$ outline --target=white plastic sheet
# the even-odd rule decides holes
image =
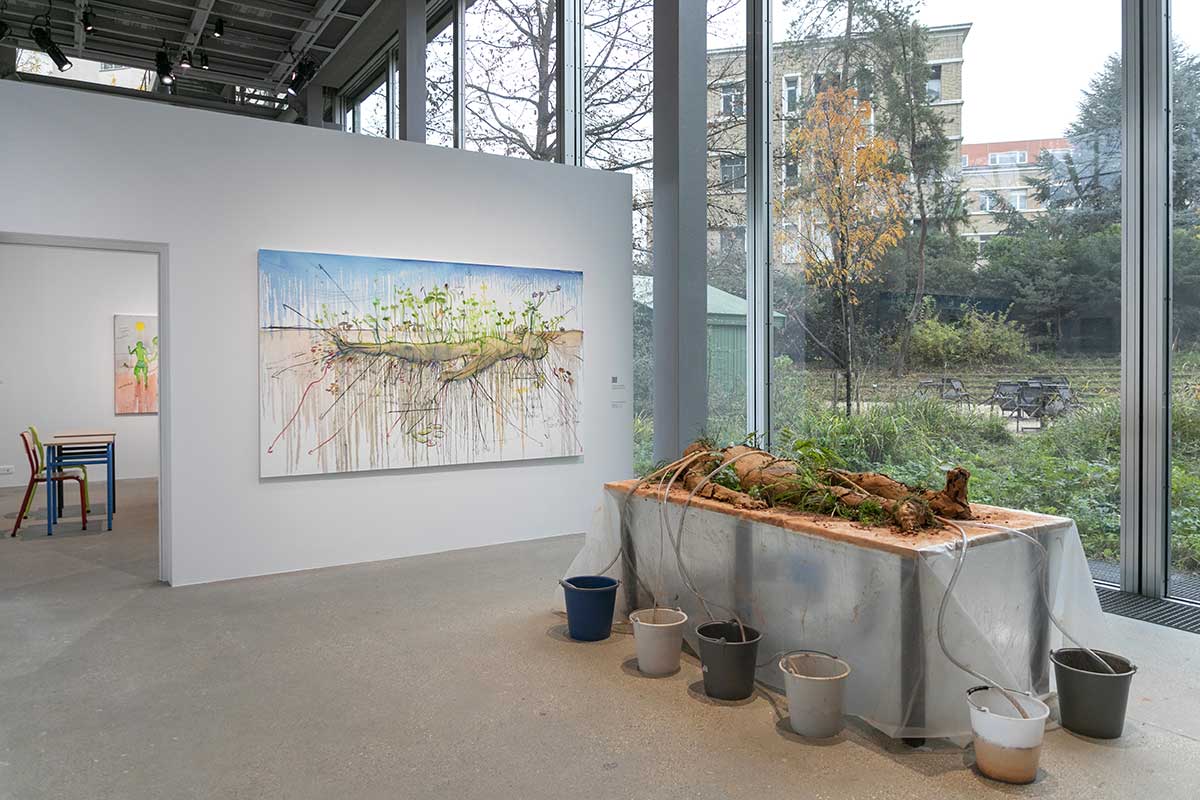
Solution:
[[[847,710],[892,737],[966,737],[971,733],[965,691],[980,682],[957,668],[943,655],[937,640],[937,612],[958,555],[954,545],[933,545],[906,555],[787,529],[693,506],[688,510],[679,546],[683,565],[715,617],[729,619],[733,613],[764,633],[759,648],[759,680],[782,691],[783,679],[772,653],[795,649],[815,649],[838,655],[853,667],[847,689]],[[1039,587],[1041,555],[1036,547],[1018,536],[996,534],[970,547],[964,569],[946,613],[945,642],[957,658],[1005,686],[1044,695],[1052,688],[1048,651],[1063,645],[1061,634],[1050,625]],[[678,528],[682,506],[639,495],[626,502],[626,491],[608,487],[584,544],[565,576],[595,574],[613,560],[621,543],[621,512],[627,510],[626,547],[632,558],[618,560],[606,573],[623,581],[615,613],[620,620],[637,606],[657,604],[682,608],[696,625],[709,619],[698,597],[684,585],[672,541],[660,521],[664,515],[672,535]],[[1067,629],[1085,644],[1096,641],[1104,620],[1076,528],[1069,518],[1041,517],[1021,529],[1039,539],[1049,551],[1046,596]],[[695,649],[694,624],[686,638]]]

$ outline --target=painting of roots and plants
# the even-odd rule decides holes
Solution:
[[[580,455],[582,451],[580,432],[582,357],[582,276],[581,272],[260,250],[260,474],[264,477],[459,464]]]

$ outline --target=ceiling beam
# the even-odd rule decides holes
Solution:
[[[290,48],[291,58],[282,57],[268,78],[275,82],[277,91],[282,90],[284,79],[290,74],[290,70],[306,56],[309,48],[319,37],[335,14],[346,0],[320,0],[314,12],[315,19],[305,24],[303,29],[296,34]]]
[[[82,49],[84,45],[85,33],[82,18],[84,7],[84,0],[75,0],[74,7],[74,35],[73,37],[76,49]]]
[[[331,48],[327,57],[324,63],[330,63],[334,57],[347,42],[350,41],[360,26],[367,20],[380,4],[383,0],[373,0],[369,7],[365,9],[362,15],[351,27],[335,46]],[[318,71],[313,79],[314,83],[317,79]]]
[[[182,46],[185,51],[196,48],[204,34],[215,0],[197,0],[192,16],[183,40]]]

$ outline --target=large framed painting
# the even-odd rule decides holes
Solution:
[[[114,381],[115,413],[120,414],[153,414],[158,412],[159,355],[158,320],[156,315],[115,314],[114,319]]]
[[[580,423],[583,362],[582,272],[268,250],[259,250],[260,476],[270,477],[576,456],[582,453]]]

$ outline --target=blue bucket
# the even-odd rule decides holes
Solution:
[[[610,637],[617,590],[620,582],[613,578],[602,576],[578,576],[559,580],[564,590],[570,638],[581,641],[598,641]]]

